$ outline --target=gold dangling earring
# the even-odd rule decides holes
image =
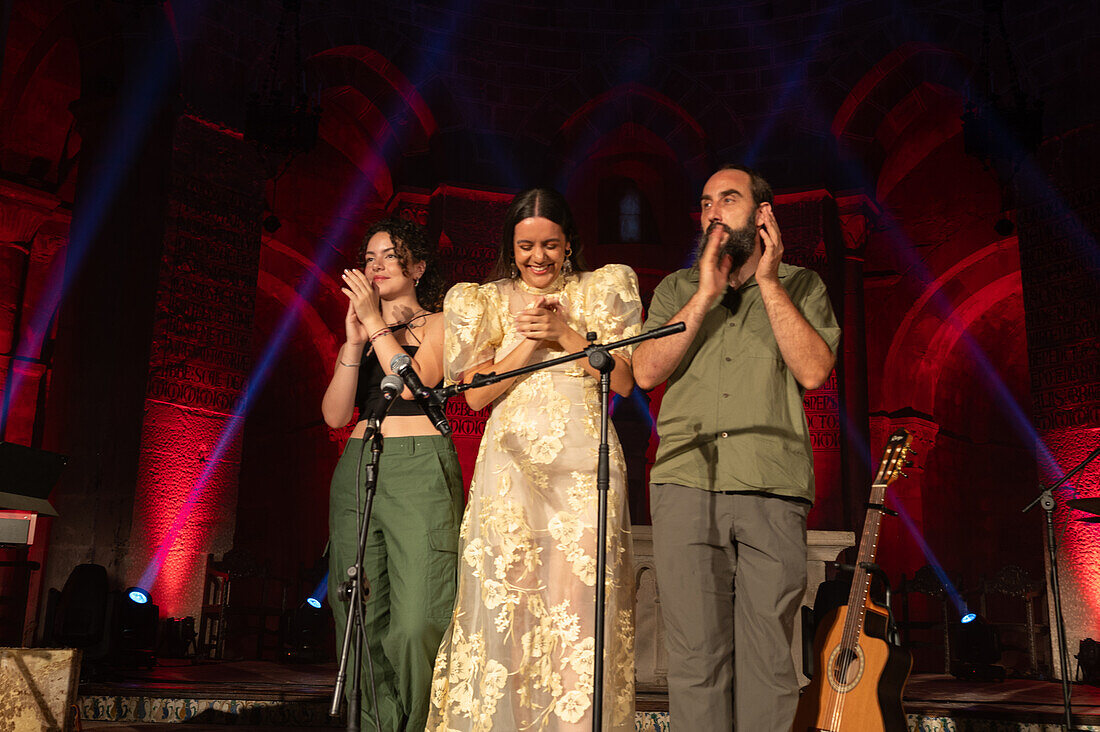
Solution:
[[[573,268],[571,260],[571,249],[566,251],[566,257],[562,269],[562,273],[566,276],[573,274]]]
[[[519,278],[519,271],[517,266],[515,262],[513,261],[510,266],[509,275],[511,279],[515,279]]]

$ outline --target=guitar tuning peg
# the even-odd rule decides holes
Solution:
[[[913,467],[914,463],[911,459],[907,459],[902,463],[903,467]]]
[[[911,447],[908,447],[906,451],[908,455],[912,455],[914,456],[920,454],[916,450]]]
[[[898,472],[902,477],[906,478],[910,477],[902,470],[899,470]]]

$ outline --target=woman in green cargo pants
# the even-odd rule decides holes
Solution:
[[[463,510],[462,480],[453,442],[440,435],[415,401],[398,397],[381,425],[384,443],[363,566],[370,591],[366,604],[365,627],[373,664],[378,716],[383,732],[424,731],[434,659],[452,610],[456,584],[458,531]],[[366,424],[364,417],[381,398],[379,382],[389,372],[392,357],[407,353],[423,384],[434,386],[442,380],[443,320],[438,311],[445,287],[423,229],[411,222],[390,218],[370,228],[359,251],[358,268],[343,272],[343,292],[350,299],[345,319],[346,341],[341,348],[321,407],[325,421],[333,429],[348,425],[356,411],[361,415],[333,475],[330,494],[329,596],[341,645],[349,604],[340,591],[349,566],[354,563],[360,514],[365,501],[362,475],[355,475]],[[374,704],[365,652],[361,662],[361,729],[376,730]],[[369,447],[362,464],[370,460]]]

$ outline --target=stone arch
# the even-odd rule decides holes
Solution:
[[[333,360],[339,347],[332,329],[326,323],[326,319],[342,316],[341,301],[345,302],[338,283],[311,260],[292,247],[272,236],[265,236],[263,240],[263,250],[257,284],[258,292],[263,292],[287,309],[297,309],[318,355],[326,362]],[[297,287],[308,278],[316,278],[318,285],[315,296],[310,303],[300,297]]]
[[[321,89],[321,114],[318,145],[310,152],[291,158],[283,174],[268,184],[267,200],[282,228],[277,230],[284,243],[320,260],[330,258],[334,248],[348,260],[358,234],[369,221],[384,213],[399,185],[397,179],[408,159],[428,154],[437,129],[435,117],[421,95],[399,68],[376,50],[363,46],[340,46],[315,53],[305,62],[309,85]]]
[[[906,407],[931,416],[934,412],[940,375],[946,355],[953,350],[968,327],[982,318],[989,309],[1022,291],[1015,237],[991,243],[960,261],[929,284],[909,309],[894,333],[884,364],[881,403],[888,412]]]
[[[830,128],[843,153],[861,160],[876,182],[888,161],[897,162],[899,143],[916,124],[928,125],[931,116],[942,128],[930,138],[943,141],[945,135],[957,133],[960,128],[957,123],[971,62],[961,53],[928,43],[908,41],[886,55],[853,84],[834,115]],[[909,152],[904,154],[904,170],[894,170],[889,177],[893,183],[918,164],[921,158]],[[919,147],[926,154],[936,147],[927,142]],[[944,119],[953,117],[956,124]]]
[[[561,126],[555,138],[555,147],[570,162],[583,155],[614,130],[627,123],[648,130],[664,142],[664,147],[687,167],[705,165],[708,150],[706,134],[701,124],[680,105],[659,91],[639,84],[629,83],[609,90],[591,99],[575,111]]]
[[[915,88],[887,114],[880,126],[879,138],[883,151],[883,155],[876,182],[875,196],[878,201],[886,200],[893,188],[924,160],[946,142],[962,132],[961,116],[964,106],[964,99],[954,91],[938,85],[925,82]]]
[[[741,120],[722,100],[722,96],[699,80],[698,75],[687,71],[639,38],[627,37],[619,40],[597,63],[589,64],[549,91],[531,110],[521,127],[527,137],[550,149],[553,157],[561,157],[572,146],[583,146],[623,123],[630,122],[647,127],[667,139],[685,164],[696,164],[705,172],[710,162],[706,156],[732,149],[743,139],[744,131]],[[701,150],[696,149],[695,139],[704,140]]]
[[[651,129],[631,121],[610,128],[600,137],[577,149],[562,172],[559,184],[573,203],[575,212],[583,234],[587,238],[585,254],[591,265],[629,261],[641,275],[643,290],[651,290],[656,283],[646,282],[645,271],[666,273],[679,265],[678,250],[690,240],[694,222],[686,212],[692,209],[693,176],[668,142]],[[607,187],[628,179],[642,200],[643,214],[647,222],[645,240],[627,244],[606,239],[608,217],[615,218],[615,204],[607,200]]]
[[[338,298],[343,298],[335,281],[292,245],[266,235],[261,249],[261,268],[257,276],[256,340],[254,351],[259,356],[280,328],[288,328],[285,344],[270,365],[263,388],[255,395],[243,436],[234,548],[264,557],[273,575],[291,581],[322,552],[327,538],[327,485],[347,434],[339,430],[331,430],[320,420],[320,405],[340,344],[340,331],[333,327],[343,319]],[[318,281],[312,297],[307,298],[304,285],[313,277]],[[262,523],[254,519],[261,512],[266,516]],[[269,506],[279,506],[279,511],[270,511]]]
[[[551,116],[548,109],[536,109],[524,127],[549,144],[552,158],[557,165],[558,178],[564,177],[585,158],[586,154],[598,146],[610,135],[625,125],[648,130],[662,142],[662,146],[696,179],[706,175],[714,147],[704,125],[675,100],[658,89],[631,82],[599,92],[584,100],[566,114],[559,109]],[[549,117],[561,120],[557,128],[550,134],[545,128]],[[731,114],[726,120],[726,127],[735,127],[728,123],[737,119]]]
[[[73,161],[79,149],[79,137],[75,132],[69,105],[80,96],[82,59],[73,31],[69,14],[59,6],[20,58],[14,47],[9,47],[7,63],[16,65],[5,95],[0,101],[0,139],[3,143],[4,167],[39,181],[53,183],[54,176],[58,187],[71,178]],[[48,169],[38,169],[40,160],[48,161]],[[18,16],[19,8],[12,8]]]
[[[416,88],[400,70],[379,52],[364,46],[342,46],[325,50],[311,56],[307,62],[307,71],[322,88],[340,90],[323,101],[346,107],[353,116],[361,120],[366,131],[372,136],[374,145],[388,161],[399,156],[426,152],[437,127],[433,114]],[[347,94],[349,100],[343,97],[348,90],[355,90],[356,94]]]
[[[373,190],[374,197],[381,201],[386,201],[393,195],[394,187],[391,171],[392,152],[388,157],[385,141],[392,138],[392,127],[378,109],[354,87],[343,86],[326,89],[322,95],[323,112],[319,126],[319,137],[343,155],[364,177],[368,186]]]

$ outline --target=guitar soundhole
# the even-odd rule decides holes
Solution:
[[[862,650],[858,645],[853,648],[849,647],[838,647],[834,649],[829,658],[829,683],[838,692],[848,692],[858,684],[863,670],[863,655]]]

